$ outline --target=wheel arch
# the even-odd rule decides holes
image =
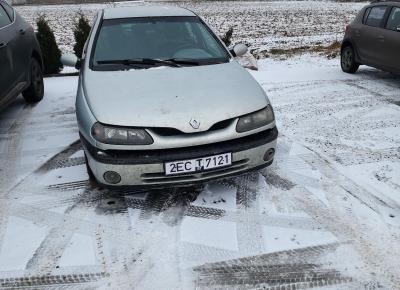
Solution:
[[[358,63],[360,63],[360,58],[358,52],[357,46],[349,39],[344,39],[341,46],[341,54],[343,50],[343,49],[350,46],[353,48],[357,64]]]

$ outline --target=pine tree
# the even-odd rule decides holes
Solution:
[[[231,44],[231,41],[233,33],[233,28],[231,27],[225,34],[221,39],[225,44],[228,48]]]
[[[78,20],[79,21],[75,22],[74,29],[74,34],[75,40],[74,51],[75,55],[79,58],[82,58],[82,55],[85,43],[89,35],[91,28],[89,22],[85,16],[82,12],[78,12]]]
[[[63,66],[60,59],[61,57],[61,52],[56,42],[55,37],[53,32],[49,26],[47,21],[43,15],[38,18],[37,23],[37,32],[36,36],[43,54],[44,70],[44,74],[56,74],[60,72]]]

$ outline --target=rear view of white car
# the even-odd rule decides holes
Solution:
[[[80,134],[86,155],[89,175],[104,186],[142,186],[159,187],[192,184],[218,178],[223,178],[266,167],[273,162],[278,133],[272,107],[264,91],[253,78],[233,57],[243,55],[248,49],[239,43],[230,52],[202,19],[189,10],[178,8],[145,6],[139,7],[106,9],[98,13],[86,46],[83,58],[79,60],[70,55],[63,55],[64,64],[79,67],[80,77],[76,103],[76,108]]]

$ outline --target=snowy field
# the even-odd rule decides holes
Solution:
[[[144,3],[130,2],[123,2],[112,4],[53,5],[41,6],[17,6],[18,12],[33,25],[39,14],[45,14],[55,32],[57,41],[64,52],[71,52],[74,41],[72,29],[77,12],[81,11],[91,20],[96,12],[104,7],[117,6],[148,5],[170,5],[184,7],[192,10],[204,18],[215,30],[219,35],[223,35],[230,27],[234,27],[233,42],[244,42],[257,51],[263,51],[273,49],[291,48],[307,46],[327,45],[337,40],[341,40],[343,36],[345,25],[351,22],[360,9],[368,3],[344,3],[321,1],[264,1],[260,2],[252,1],[193,1],[189,2],[179,1],[170,2],[166,1],[159,2],[153,1]]]
[[[0,289],[284,289],[397,289],[400,284],[400,129],[400,77],[364,67],[354,76],[342,73],[336,60],[330,61],[320,57],[303,56],[284,61],[267,60],[260,62],[260,71],[252,73],[268,93],[274,106],[280,132],[275,163],[262,174],[258,173],[206,184],[202,191],[173,189],[135,193],[103,190],[88,182],[74,111],[74,99],[77,77],[48,78],[45,82],[46,88],[44,100],[36,106],[26,105],[21,97],[0,115]]]

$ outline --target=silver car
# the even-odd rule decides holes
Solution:
[[[138,186],[160,187],[193,184],[213,179],[218,179],[266,167],[273,162],[278,133],[272,107],[265,92],[253,78],[233,57],[243,55],[248,50],[244,44],[238,44],[230,52],[211,29],[195,13],[181,8],[144,6],[105,9],[97,14],[81,60],[72,55],[63,55],[63,63],[81,69],[76,102],[76,111],[80,134],[87,160],[89,175],[105,187]]]

